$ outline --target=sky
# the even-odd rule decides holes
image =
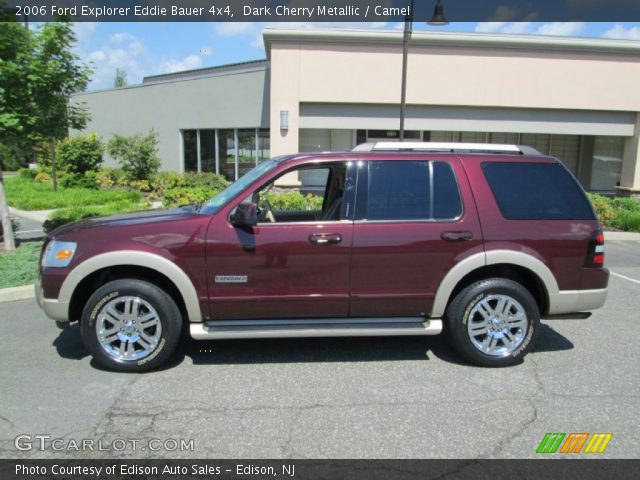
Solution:
[[[128,85],[141,83],[144,76],[227,64],[265,58],[262,31],[265,27],[294,28],[318,28],[323,27],[340,28],[403,29],[403,23],[323,23],[210,23],[175,22],[171,23],[147,23],[139,22],[119,23],[111,22],[93,23],[75,23],[74,28],[78,40],[75,50],[83,62],[91,65],[94,71],[88,90],[112,88],[116,68],[126,71]],[[414,31],[423,30],[458,32],[479,32],[513,34],[548,35],[600,38],[612,38],[640,41],[640,23],[555,22],[551,23],[521,22],[492,22],[488,23],[452,23],[443,27],[432,27],[425,24],[414,24]]]

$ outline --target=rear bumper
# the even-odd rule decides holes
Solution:
[[[550,315],[571,313],[584,311],[588,311],[600,308],[604,305],[608,292],[607,288],[601,289],[582,290],[570,291],[561,291],[556,294],[549,295],[550,304],[549,313]]]
[[[57,322],[62,322],[64,323],[69,322],[68,314],[69,304],[68,302],[62,302],[56,299],[48,299],[43,297],[43,291],[39,280],[34,284],[35,293],[35,297],[38,304],[48,317]]]

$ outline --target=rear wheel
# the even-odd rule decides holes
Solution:
[[[509,366],[520,362],[531,349],[538,335],[540,323],[540,313],[537,303],[527,289],[518,283],[508,279],[495,278],[478,281],[459,292],[447,308],[446,319],[454,347],[464,358],[476,365],[495,367]]]
[[[182,317],[180,311],[173,299],[159,287],[146,281],[130,279],[111,281],[99,288],[89,299],[83,310],[81,325],[82,338],[86,347],[100,365],[111,370],[134,372],[139,372],[151,370],[163,364],[174,352],[181,333]]]

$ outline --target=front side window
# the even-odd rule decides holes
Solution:
[[[449,164],[444,162],[418,161],[370,161],[366,195],[359,195],[359,200],[365,203],[365,208],[359,207],[360,216],[369,221],[452,220],[460,216],[462,207],[458,187],[453,170]]]
[[[279,223],[329,221],[337,221],[343,219],[347,210],[345,199],[345,194],[351,182],[347,178],[348,165],[344,162],[302,167],[288,171],[271,182],[255,191],[247,200],[256,203],[258,207],[258,222],[263,223]]]

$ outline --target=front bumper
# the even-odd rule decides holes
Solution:
[[[45,313],[48,317],[54,320],[58,323],[68,323],[69,321],[68,313],[69,309],[69,302],[62,302],[56,299],[48,299],[43,297],[43,291],[39,280],[34,284],[36,300],[39,306]]]

